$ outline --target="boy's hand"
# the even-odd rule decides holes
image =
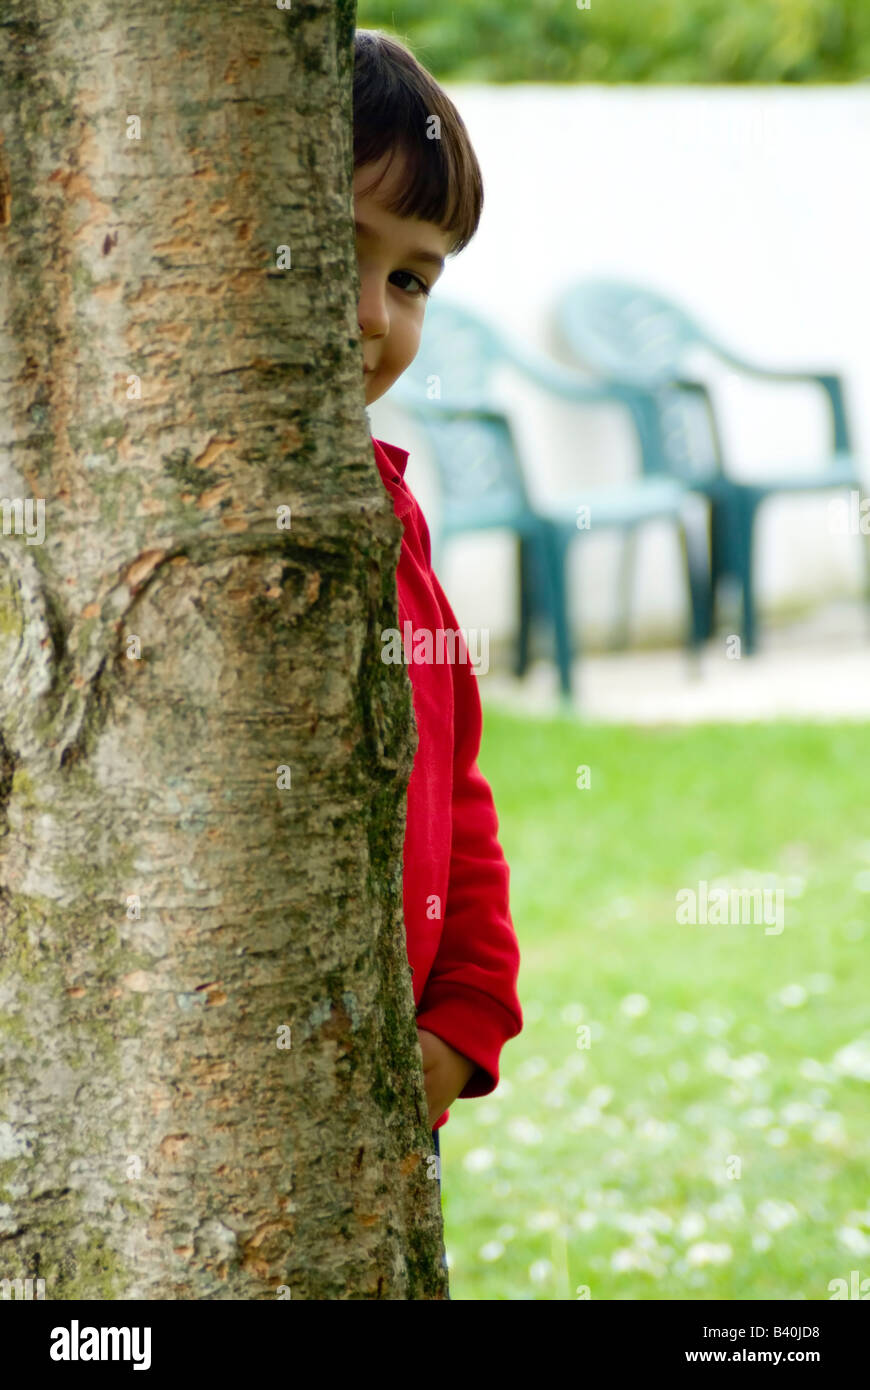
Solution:
[[[476,1069],[476,1064],[445,1043],[441,1038],[425,1029],[417,1028],[423,1059],[424,1082],[429,1111],[430,1128],[457,1098]]]

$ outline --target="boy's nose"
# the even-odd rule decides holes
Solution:
[[[358,305],[358,323],[363,338],[385,336],[389,328],[389,320],[387,312],[385,295],[375,282],[363,280]]]

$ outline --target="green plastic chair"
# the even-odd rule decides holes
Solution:
[[[841,379],[833,373],[808,371],[777,371],[746,361],[720,344],[678,305],[655,292],[635,284],[595,278],[576,283],[560,300],[553,314],[564,345],[603,381],[646,388],[642,427],[651,470],[683,481],[711,500],[711,597],[704,637],[709,637],[714,629],[717,588],[725,577],[738,583],[742,601],[742,643],[747,654],[758,648],[753,555],[755,521],[761,504],[773,495],[843,488],[862,490],[847,420]],[[742,482],[727,475],[712,399],[705,383],[688,377],[684,366],[688,351],[704,348],[737,370],[774,382],[815,382],[826,392],[832,410],[833,450],[815,470]],[[868,597],[870,602],[870,547],[863,547]]]
[[[685,525],[682,510],[687,489],[680,480],[664,476],[639,478],[632,486],[581,489],[555,506],[531,505],[511,421],[492,393],[496,370],[508,364],[546,391],[565,400],[584,403],[619,402],[627,408],[639,429],[644,395],[629,386],[584,382],[577,374],[510,341],[482,318],[453,303],[433,299],[428,305],[421,345],[415,361],[391,389],[390,398],[416,421],[427,439],[439,480],[443,512],[432,550],[440,556],[444,541],[460,534],[498,528],[512,530],[519,541],[519,610],[516,673],[521,676],[527,670],[531,623],[542,615],[553,632],[561,693],[571,696],[572,630],[566,586],[566,558],[572,541],[585,532],[578,528],[581,507],[589,507],[590,530],[618,529],[631,536],[646,522],[663,518],[678,526],[685,560],[691,605],[687,644],[697,648],[708,620],[709,582],[705,538]],[[629,570],[624,565],[621,585],[619,641],[625,643],[628,628]]]

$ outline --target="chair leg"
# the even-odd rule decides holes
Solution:
[[[757,632],[753,553],[754,526],[756,514],[760,499],[748,490],[738,493],[738,505],[735,509],[738,571],[742,594],[743,636],[743,651],[747,656],[757,651]]]
[[[624,532],[622,552],[620,557],[619,576],[617,580],[619,609],[612,650],[623,651],[628,647],[631,602],[635,569],[637,534],[635,526]]]
[[[712,638],[716,632],[720,606],[722,581],[735,577],[736,563],[734,535],[736,528],[734,502],[718,496],[711,499],[710,526],[710,587],[709,620],[705,638]]]
[[[688,527],[682,517],[677,526],[685,566],[690,602],[690,620],[687,627],[687,648],[698,653],[704,641],[708,639],[712,630],[712,585],[706,539],[695,527]]]
[[[518,678],[524,676],[528,668],[529,644],[531,620],[534,607],[532,593],[533,577],[531,571],[529,541],[521,533],[518,537],[518,635],[514,670]]]
[[[566,591],[566,557],[567,546],[554,528],[544,535],[542,542],[545,555],[550,615],[554,632],[556,661],[558,668],[561,694],[566,699],[570,698],[572,691],[572,643]]]

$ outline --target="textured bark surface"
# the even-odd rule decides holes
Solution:
[[[0,36],[0,499],[45,499],[45,541],[0,535],[0,1278],[43,1277],[48,1299],[444,1298],[442,1233],[402,920],[401,872],[405,795],[417,738],[406,670],[380,663],[380,629],[396,625],[395,571],[401,532],[375,467],[364,414],[351,209],[352,4],[161,1],[131,8],[111,0],[4,0]]]

